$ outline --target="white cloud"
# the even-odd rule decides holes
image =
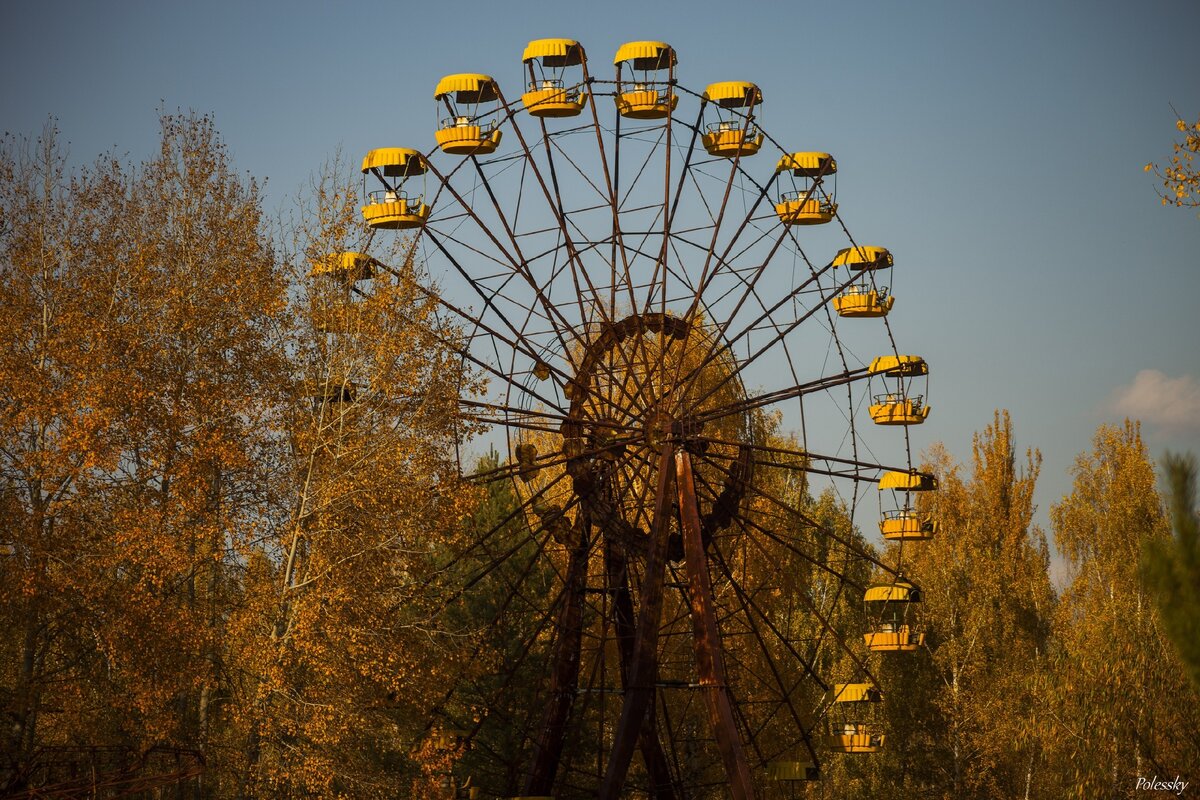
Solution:
[[[1112,406],[1117,413],[1140,420],[1147,424],[1178,431],[1190,429],[1200,430],[1200,382],[1194,377],[1186,374],[1176,378],[1169,377],[1161,371],[1151,369],[1139,371],[1131,385],[1120,386],[1114,394]]]

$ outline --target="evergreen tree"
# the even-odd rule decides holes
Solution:
[[[1195,689],[1200,693],[1200,528],[1196,508],[1196,464],[1194,458],[1168,454],[1163,464],[1169,491],[1168,497],[1174,533],[1172,538],[1146,541],[1142,555],[1143,579],[1155,597],[1164,629],[1176,648]]]

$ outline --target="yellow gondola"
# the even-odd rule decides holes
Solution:
[[[702,138],[702,144],[710,155],[729,158],[754,155],[759,151],[765,137],[752,121],[754,111],[763,103],[760,89],[753,83],[737,81],[709,84],[702,97],[704,101],[716,107],[718,119],[709,123]]]
[[[500,99],[498,84],[489,75],[464,73],[445,76],[438,83],[433,97],[440,102],[449,115],[441,120],[436,135],[437,143],[444,153],[457,155],[485,155],[495,152],[502,138],[502,133],[496,125],[494,104]]]
[[[815,225],[829,223],[837,212],[836,192],[826,192],[823,181],[826,176],[837,174],[837,161],[827,152],[796,152],[782,156],[776,167],[776,174],[788,174],[792,176],[794,189],[782,193],[775,207],[781,222],[786,225]]]
[[[418,151],[407,148],[379,148],[371,151],[364,157],[361,170],[364,176],[364,190],[366,202],[361,211],[368,226],[374,229],[410,229],[422,227],[429,217],[430,207],[424,203],[424,192],[411,196],[406,189],[408,179],[426,174],[427,166],[424,158]],[[375,177],[381,188],[366,191],[365,183],[369,174]]]
[[[577,41],[569,39],[538,39],[530,42],[523,53],[523,62],[528,70],[529,90],[522,95],[522,103],[532,116],[553,118],[577,116],[582,110],[589,94],[582,89],[582,79],[567,87],[564,75],[566,68],[582,65],[585,57],[583,49]]]
[[[844,684],[835,684],[829,692],[829,698],[837,711],[831,725],[831,734],[826,737],[826,747],[833,752],[852,753],[875,753],[883,746],[885,737],[876,731],[873,725],[863,720],[870,712],[871,707],[882,700],[879,690],[871,684],[863,683]]]
[[[847,267],[860,273],[856,283],[847,287],[843,293],[834,299],[834,306],[839,316],[850,318],[870,318],[887,316],[894,304],[894,298],[886,286],[876,286],[874,277],[868,275],[873,271],[891,267],[893,262],[890,252],[880,247],[862,246],[840,250],[832,262],[833,268]]]
[[[337,333],[352,330],[358,325],[358,309],[351,299],[351,290],[355,283],[374,278],[379,262],[364,253],[348,251],[324,255],[314,260],[308,276],[323,281],[326,285],[314,287],[311,306],[311,318],[314,330],[323,333]]]
[[[634,119],[661,119],[666,117],[677,107],[678,96],[670,90],[674,67],[677,63],[676,53],[667,43],[653,41],[638,41],[622,44],[613,59],[617,70],[617,90],[615,98],[619,114]],[[632,81],[623,77],[623,69],[627,66],[634,73]],[[660,80],[658,73],[667,71],[666,80]]]
[[[884,509],[881,495],[881,518],[879,524],[881,532],[885,539],[902,541],[911,540],[926,540],[932,538],[938,532],[938,524],[929,514],[919,513],[913,509],[911,496],[901,502],[893,495],[899,508]],[[938,487],[937,479],[933,475],[916,471],[907,472],[891,471],[885,473],[879,481],[879,492],[887,490],[905,493],[931,491],[936,491]]]
[[[897,384],[895,388],[883,394],[875,395],[868,411],[874,423],[882,425],[914,425],[923,423],[929,414],[930,408],[924,401],[923,395],[913,393],[911,379],[925,377],[927,384],[928,366],[922,357],[909,355],[889,355],[875,358],[867,370],[869,375],[896,379]]]
[[[924,642],[924,633],[909,625],[907,619],[909,606],[921,600],[920,590],[909,582],[901,580],[891,584],[875,584],[868,588],[864,596],[864,603],[868,608],[868,616],[874,618],[873,630],[863,634],[867,649],[874,652],[911,652],[917,650]]]

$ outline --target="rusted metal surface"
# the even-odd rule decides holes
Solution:
[[[629,685],[629,670],[632,659],[635,638],[634,613],[628,578],[628,562],[621,550],[610,542],[605,547],[606,575],[613,599],[612,619],[620,658],[620,675],[622,688]],[[654,696],[652,695],[647,719],[639,734],[639,746],[651,781],[650,796],[656,800],[674,800],[680,796],[670,775],[666,754],[658,735]]]
[[[555,659],[551,677],[549,701],[542,719],[539,737],[535,743],[533,764],[522,794],[529,796],[549,795],[552,791],[567,732],[571,711],[577,694],[581,655],[582,623],[590,534],[587,514],[580,512],[574,527],[570,558],[565,583],[565,596],[556,627]]]
[[[670,488],[674,448],[672,442],[665,442],[662,448],[649,544],[647,551],[640,603],[641,607],[621,713],[617,725],[613,747],[599,794],[601,800],[617,800],[623,787],[630,762],[654,697],[654,685],[657,675],[657,648],[662,608],[669,522],[672,500]]]
[[[695,641],[695,651],[699,681],[709,717],[734,800],[751,800],[755,796],[745,752],[735,723],[722,653],[706,553],[703,541],[691,461],[688,452],[681,449],[675,456],[676,480]]]

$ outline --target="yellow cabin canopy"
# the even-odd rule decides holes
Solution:
[[[438,82],[435,90],[434,99],[439,100],[448,95],[453,94],[456,102],[469,103],[491,102],[497,100],[499,95],[498,85],[493,78],[487,75],[470,73],[447,75]]]
[[[309,275],[345,275],[357,280],[371,277],[374,271],[373,267],[377,262],[367,254],[356,252],[347,251],[339,253],[328,254],[314,261]]]
[[[672,47],[665,42],[653,41],[636,41],[623,44],[618,50],[614,58],[614,64],[620,64],[624,62],[632,62],[632,68],[639,70],[656,70],[665,69],[677,64],[676,54]]]
[[[902,491],[927,491],[936,490],[938,486],[937,480],[934,475],[914,471],[910,472],[894,471],[887,471],[879,480],[879,491],[890,489]]]
[[[871,363],[868,370],[871,375],[883,374],[889,377],[898,377],[921,376],[928,374],[928,365],[923,358],[913,355],[889,355],[876,357]]]
[[[583,50],[579,42],[571,39],[551,38],[531,41],[526,47],[522,59],[524,63],[538,58],[545,67],[560,67],[575,66],[581,64],[583,59]]]
[[[860,702],[878,702],[882,699],[880,691],[871,683],[847,683],[845,684],[836,684],[828,691],[828,699],[835,703]]]
[[[891,584],[873,584],[865,591],[864,602],[920,602],[921,598],[920,590],[910,582],[901,580]]]
[[[892,255],[885,247],[859,245],[855,247],[839,250],[832,263],[834,267],[845,266],[857,269],[873,269],[891,267],[894,262]]]
[[[426,170],[426,163],[422,154],[417,150],[406,148],[380,148],[369,151],[362,161],[362,172],[366,173],[373,169],[379,169],[385,177],[407,177],[423,174]]]
[[[826,175],[836,173],[838,164],[831,154],[823,152],[795,152],[783,156],[777,164],[776,173],[791,171],[796,177],[815,177],[822,174]]]
[[[738,81],[711,83],[706,89],[703,95],[705,101],[714,102],[724,108],[740,108],[760,105],[763,101],[761,90],[753,83]]]

